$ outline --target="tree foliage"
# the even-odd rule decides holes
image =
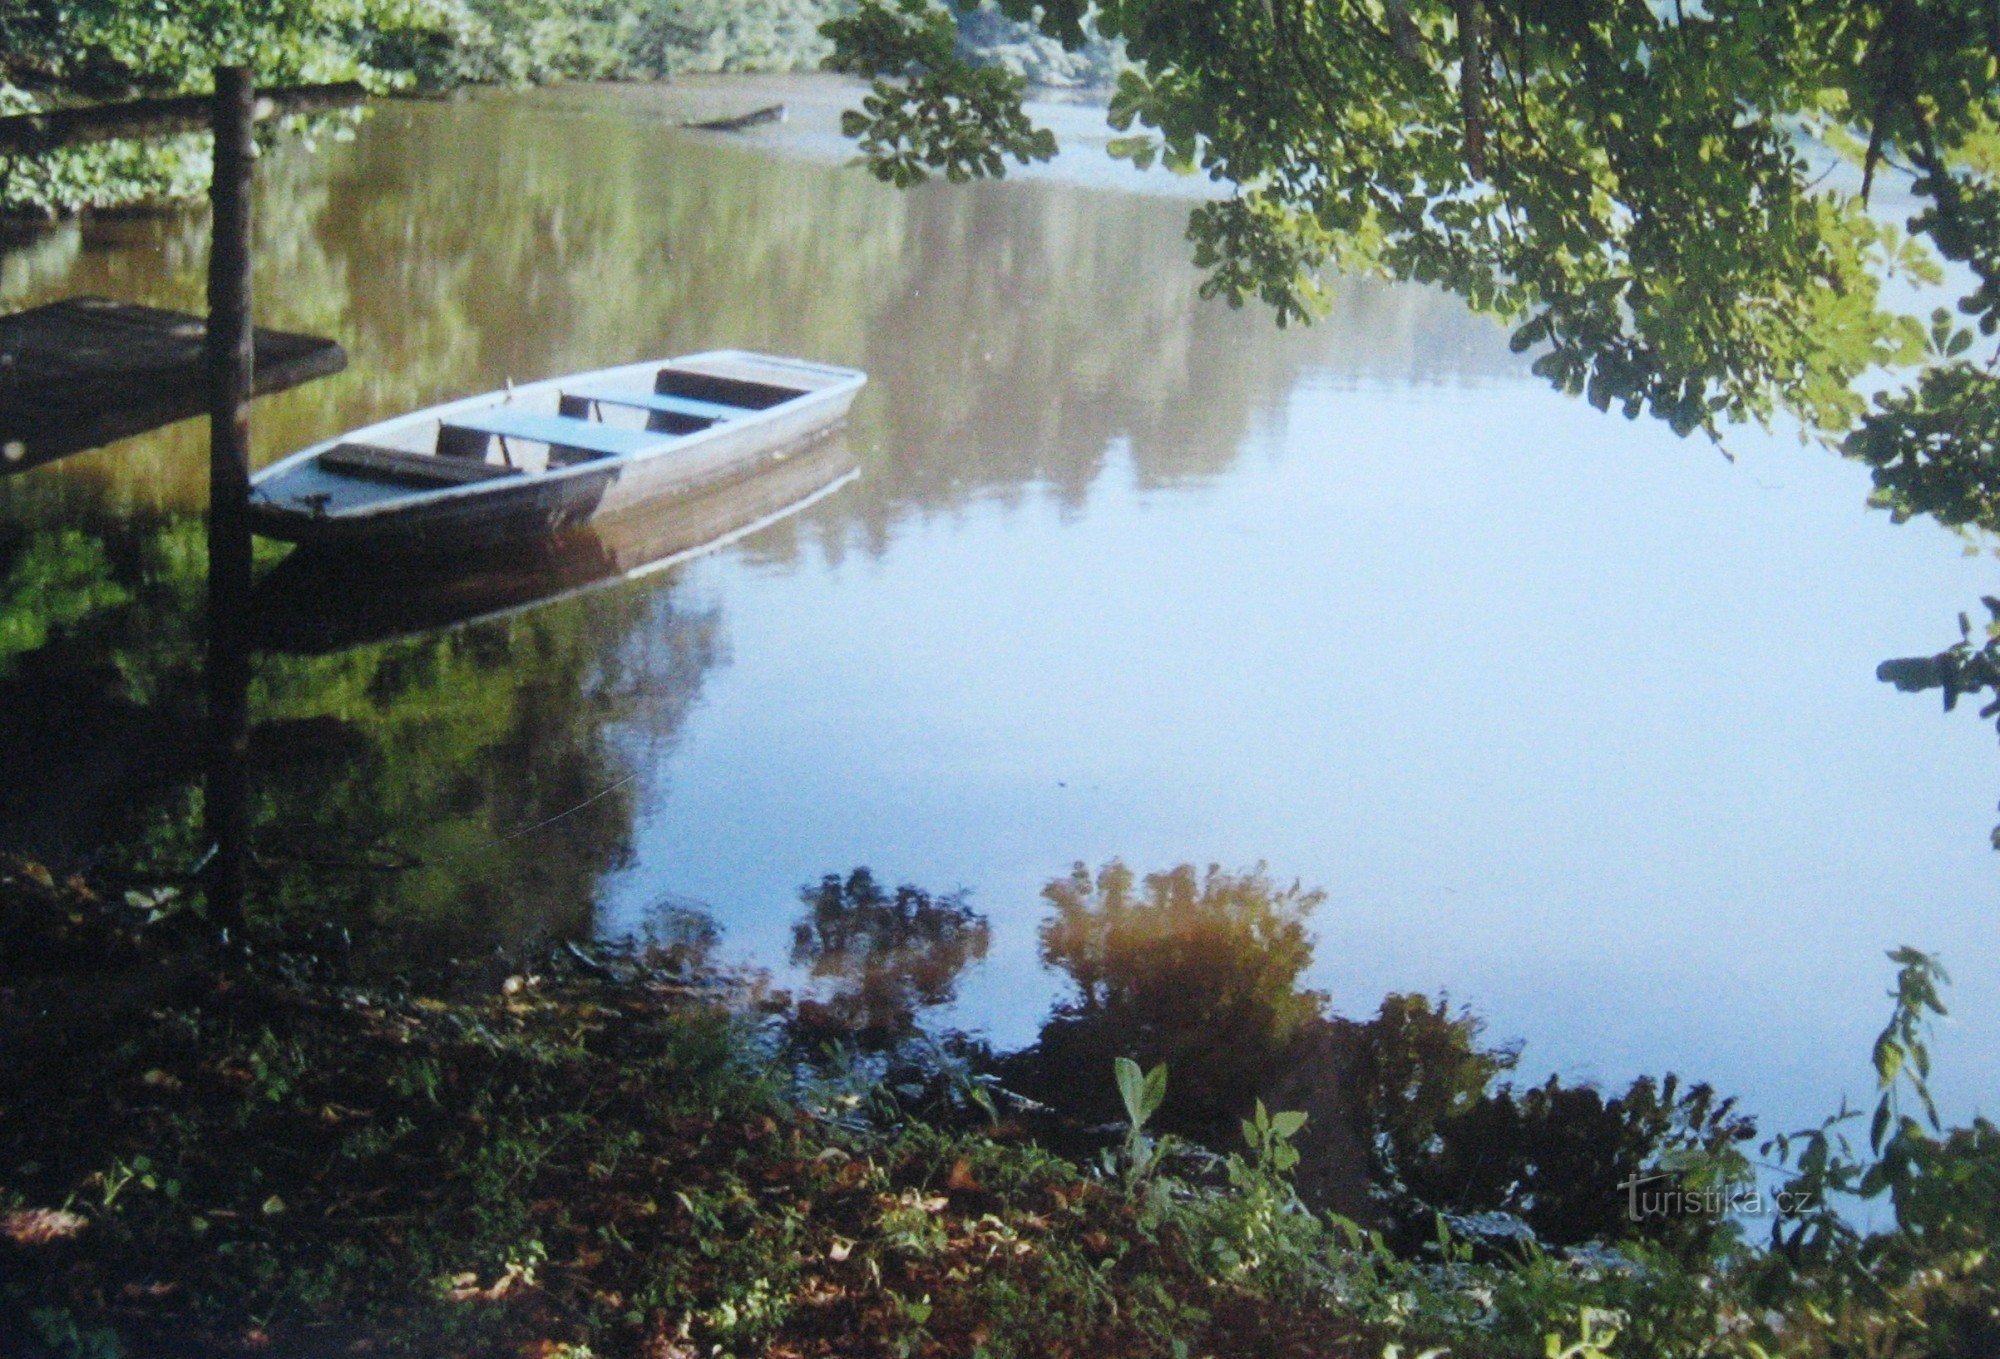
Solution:
[[[2000,300],[2000,196],[1969,150],[1993,123],[1999,33],[1986,6],[1963,0],[1721,0],[1700,6],[1625,0],[1113,0],[1098,6],[1002,0],[1000,9],[1073,47],[1095,36],[1122,41],[1130,60],[1111,106],[1115,154],[1208,176],[1222,193],[1195,209],[1188,229],[1210,293],[1237,303],[1258,296],[1285,322],[1314,316],[1329,265],[1440,285],[1507,321],[1545,379],[1604,408],[1657,415],[1682,434],[1785,413],[1829,437],[1851,431],[1869,412],[1857,386],[1870,369],[1924,358],[1922,326],[1883,305],[1883,280],[1898,273],[1935,279],[1935,254],[1970,267],[1979,284],[1963,305],[1989,329]],[[870,73],[877,83],[852,129],[878,175],[905,184],[928,172],[987,173],[1053,152],[1053,141],[1026,118],[1019,82],[1001,100],[948,44],[949,14],[926,0],[870,0],[829,28],[840,69]],[[1904,232],[1866,208],[1882,165],[1911,170],[1924,207]],[[1885,414],[1870,426],[1894,439],[1897,415]]]

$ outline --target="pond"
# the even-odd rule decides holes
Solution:
[[[2000,973],[1992,949],[1996,764],[1989,730],[1875,681],[1879,660],[1938,648],[1993,575],[1944,531],[1866,511],[1866,471],[1780,436],[1738,432],[1730,452],[1595,412],[1535,381],[1497,328],[1426,290],[1345,281],[1325,322],[1302,331],[1200,300],[1182,231],[1191,185],[1116,168],[1088,144],[1026,179],[898,193],[841,164],[830,84],[806,81],[543,92],[379,107],[349,142],[271,155],[259,179],[259,320],[341,338],[353,359],[344,375],[258,404],[260,461],[355,425],[459,394],[661,354],[740,346],[858,366],[871,375],[844,438],[859,476],[792,515],[697,559],[464,626],[256,662],[259,842],[273,902],[332,894],[349,908],[419,922],[458,949],[550,931],[713,927],[721,952],[793,984],[802,887],[857,866],[938,892],[965,888],[991,939],[937,1018],[1013,1046],[1030,1040],[1067,982],[1038,961],[1043,885],[1083,863],[1255,865],[1325,890],[1308,981],[1355,1015],[1391,991],[1447,992],[1524,1046],[1523,1071],[1607,1082],[1673,1069],[1738,1093],[1773,1128],[1867,1099],[1889,947],[1939,951],[1957,981],[1937,1057],[1946,1113],[1964,1115],[2000,1084]],[[188,425],[0,481],[0,644],[10,785],[0,797],[0,842],[67,865],[163,863],[189,851],[204,432]],[[174,217],[71,224],[0,254],[0,297],[11,308],[79,292],[200,310],[205,223]],[[679,118],[775,89],[794,101],[793,122],[738,138],[679,131]]]

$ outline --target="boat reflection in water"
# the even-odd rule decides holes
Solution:
[[[534,544],[419,562],[372,561],[302,546],[258,581],[253,601],[253,635],[259,649],[295,653],[323,653],[506,615],[657,571],[743,538],[832,494],[859,475],[856,459],[844,436],[835,434],[792,451],[747,476]]]

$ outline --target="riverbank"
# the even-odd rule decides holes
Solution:
[[[453,964],[393,985],[344,977],[338,940],[209,942],[197,911],[167,892],[109,900],[16,862],[0,883],[0,1313],[0,1345],[20,1356],[233,1354],[794,1355],[1372,1355],[1449,1345],[1451,1354],[1490,1355],[1987,1355],[2000,1331],[2000,1279],[1993,1256],[2000,1136],[1987,1124],[1906,1144],[1895,1231],[1862,1239],[1805,1215],[1793,1250],[1752,1250],[1724,1239],[1698,1258],[1631,1240],[1559,1251],[1451,1232],[1400,1257],[1350,1222],[1305,1211],[1288,1185],[1302,1117],[1258,1115],[1235,1150],[1203,1151],[1147,1134],[1162,1080],[1120,1079],[1128,1131],[1092,1165],[1044,1149],[1004,1092],[952,1057],[919,1069],[813,1054],[795,1041],[790,1005],[745,978],[708,974],[674,945],[625,946]]]
[[[523,972],[481,964],[430,976],[421,989],[359,989],[323,957],[268,949],[216,951],[169,901],[106,902],[19,864],[0,881],[0,1028],[9,1055],[0,1092],[0,1345],[8,1354],[790,1354],[1172,1354],[1347,1353],[1362,1328],[1325,1303],[1281,1308],[1249,1268],[1219,1269],[1207,1255],[1223,1243],[1148,1214],[1145,1200],[1013,1137],[1004,1123],[900,1116],[893,1091],[789,1061],[753,985],[694,974],[673,948],[553,953]]]

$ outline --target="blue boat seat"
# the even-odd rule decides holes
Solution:
[[[705,423],[736,418],[750,412],[744,408],[651,391],[641,388],[603,386],[566,389],[563,399],[566,407],[573,402],[582,405],[610,405],[698,419]]]
[[[439,453],[449,456],[474,456],[483,458],[488,437],[500,437],[504,455],[508,439],[548,444],[552,461],[571,461],[581,458],[630,456],[658,449],[672,438],[659,432],[625,429],[567,415],[545,415],[499,406],[447,418],[439,432]]]

